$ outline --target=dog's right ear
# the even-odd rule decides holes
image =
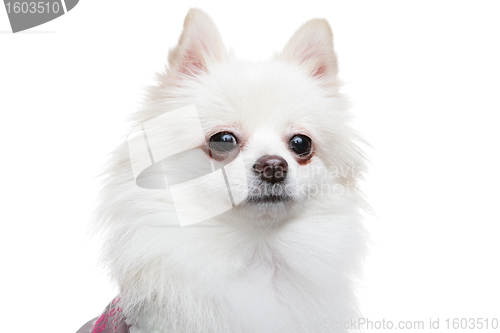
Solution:
[[[173,49],[170,50],[168,59],[171,72],[176,77],[193,77],[203,72],[207,72],[211,64],[222,60],[226,58],[228,53],[222,41],[220,34],[211,18],[204,12],[198,9],[190,9],[185,19],[182,33],[179,39],[178,45]]]

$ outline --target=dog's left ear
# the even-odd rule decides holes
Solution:
[[[331,78],[335,77],[338,71],[337,60],[333,47],[333,34],[328,22],[324,19],[314,19],[307,22],[298,29],[285,46],[280,57],[283,61],[296,64],[305,69],[310,76],[321,78]]]

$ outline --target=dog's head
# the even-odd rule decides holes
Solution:
[[[311,20],[298,29],[279,55],[267,62],[252,62],[235,59],[226,49],[212,20],[200,10],[191,10],[186,17],[183,31],[178,44],[169,54],[169,69],[159,77],[159,85],[153,89],[145,109],[137,115],[136,121],[140,123],[174,109],[189,105],[195,105],[203,131],[204,141],[200,143],[200,150],[216,163],[229,163],[239,156],[244,160],[245,176],[232,180],[231,191],[234,208],[227,214],[262,220],[268,217],[274,220],[307,211],[307,207],[331,210],[336,198],[345,198],[356,186],[356,180],[362,159],[355,143],[357,138],[348,125],[350,117],[346,111],[347,103],[339,91],[337,60],[333,48],[333,36],[328,23],[321,19]],[[199,184],[196,189],[207,197],[214,196],[209,182]],[[183,162],[183,172],[197,168],[197,162]],[[235,205],[234,198],[241,198]]]

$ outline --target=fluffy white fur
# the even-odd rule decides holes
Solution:
[[[339,92],[339,83],[331,29],[325,20],[315,18],[301,26],[278,56],[267,62],[249,62],[236,59],[228,53],[212,20],[200,10],[189,10],[178,46],[170,51],[168,70],[158,76],[158,85],[151,88],[142,109],[133,115],[131,128],[168,111],[195,104],[207,134],[221,128],[237,133],[246,142],[241,149],[244,154],[250,184],[241,182],[240,187],[256,185],[259,181],[251,167],[262,155],[276,154],[285,158],[289,166],[287,191],[294,197],[291,203],[243,204],[207,222],[214,228],[162,228],[157,225],[175,221],[175,212],[166,190],[143,189],[136,185],[133,177],[126,142],[115,150],[108,165],[96,215],[96,229],[104,235],[103,260],[120,289],[121,303],[133,333],[154,332],[168,333],[311,332],[343,332],[331,323],[358,316],[353,289],[365,245],[359,210],[363,201],[358,189],[359,178],[364,165],[362,154],[356,143],[360,140],[349,126],[350,119],[345,98]],[[287,141],[296,132],[305,133],[313,139],[314,155],[308,164],[299,164]],[[198,189],[210,195],[209,187]]]

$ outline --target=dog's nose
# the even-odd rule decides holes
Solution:
[[[274,155],[265,155],[256,162],[253,167],[256,172],[260,173],[261,179],[270,183],[275,183],[283,181],[285,179],[288,167],[286,160],[280,156]]]

